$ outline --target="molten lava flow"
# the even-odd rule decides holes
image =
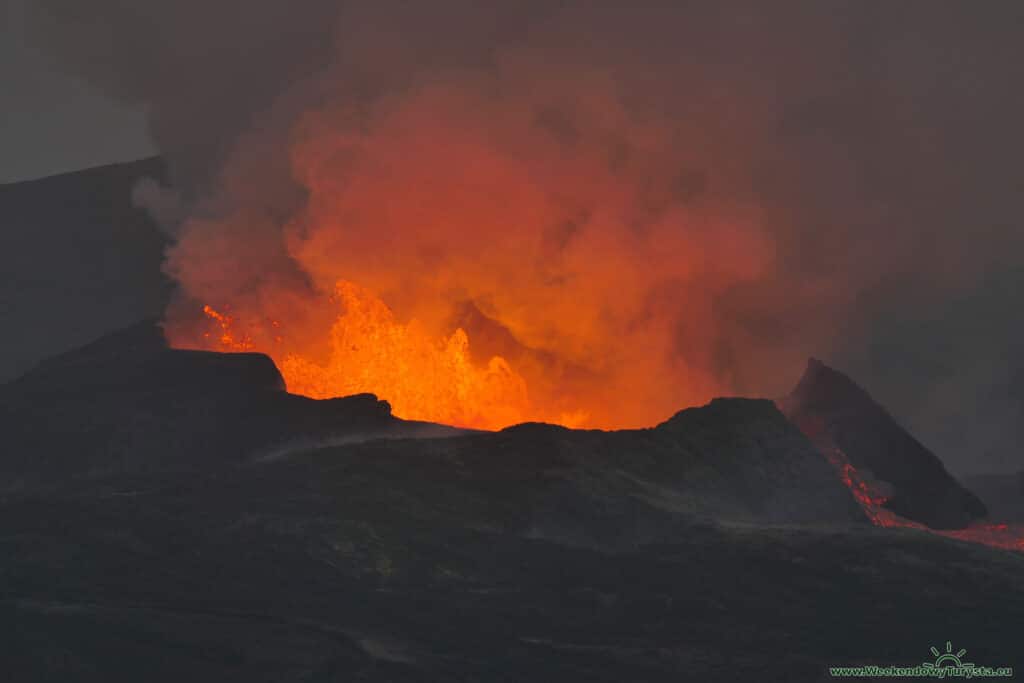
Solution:
[[[798,427],[826,458],[835,469],[841,480],[849,489],[867,517],[877,526],[889,527],[900,526],[922,526],[896,515],[884,507],[888,497],[875,482],[870,482],[852,465],[844,452],[833,443],[820,420],[805,417],[797,423]]]
[[[953,530],[937,532],[943,535],[952,538],[1011,550],[1024,551],[1024,525],[1016,524],[1012,525],[1004,523],[980,523],[961,530]]]
[[[965,529],[953,530],[936,530],[901,516],[884,507],[889,497],[879,490],[878,484],[867,479],[852,465],[844,452],[832,441],[820,420],[811,417],[797,421],[797,426],[835,468],[841,480],[848,487],[865,514],[875,526],[912,528],[960,540],[1006,549],[1024,551],[1024,525],[1000,523],[975,523]]]
[[[330,355],[324,365],[295,354],[286,354],[278,364],[291,391],[316,398],[324,398],[372,391],[391,402],[396,415],[464,426],[495,428],[522,420],[528,413],[525,381],[500,356],[492,357],[484,367],[477,367],[469,356],[469,338],[462,328],[455,329],[447,338],[433,339],[415,320],[407,324],[397,323],[390,309],[369,291],[349,282],[340,281],[335,293],[345,309],[332,326]]]
[[[322,362],[296,352],[279,334],[269,346],[257,346],[252,337],[260,332],[237,332],[234,318],[205,305],[204,312],[220,331],[203,335],[218,349],[231,352],[258,350],[269,354],[280,369],[289,391],[319,399],[371,392],[389,400],[397,416],[476,428],[498,428],[531,419],[544,419],[572,426],[586,417],[584,412],[548,414],[531,406],[525,380],[501,356],[494,356],[481,366],[470,357],[468,333],[458,327],[447,337],[435,338],[417,321],[401,324],[383,301],[364,288],[345,280],[337,283],[334,300],[340,310],[330,332],[330,349]]]
[[[902,526],[897,519],[896,515],[883,507],[888,498],[869,484],[859,472],[849,461],[846,455],[835,446],[825,447],[819,444],[820,449],[829,461],[836,469],[842,481],[849,489],[866,514],[876,526],[890,527],[895,526]]]

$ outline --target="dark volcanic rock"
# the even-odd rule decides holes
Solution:
[[[448,433],[450,438],[397,438],[445,428],[399,421],[372,395],[316,402],[282,392],[278,372],[263,356],[170,351],[153,325],[142,325],[50,361],[0,389],[0,424],[7,446],[0,459],[8,484],[0,500],[0,667],[6,680],[25,681],[459,681],[829,681],[828,665],[919,663],[929,645],[949,639],[986,665],[1021,665],[1016,625],[1024,619],[1024,557],[909,530],[872,528],[826,461],[769,401],[724,399],[681,412],[656,428],[606,433],[527,423],[495,433]]]
[[[164,177],[162,160],[153,158],[129,163],[114,164],[41,179],[0,185],[0,328],[3,332],[3,352],[0,356],[0,383],[16,377],[41,359],[72,349],[113,330],[162,314],[170,297],[171,284],[161,271],[164,250],[170,241],[145,210],[133,204],[132,191],[139,179]]]
[[[23,376],[0,387],[0,424],[5,440],[5,455],[0,461],[0,470],[5,476],[3,490],[38,484],[52,485],[77,477],[121,473],[229,466],[263,456],[270,457],[280,448],[361,438],[460,433],[453,429],[399,420],[390,415],[390,405],[369,394],[323,401],[287,394],[280,373],[269,358],[260,354],[230,354],[168,349],[158,325],[152,322],[140,324],[44,362]]]
[[[767,523],[839,522],[864,521],[864,516],[823,458],[769,400],[717,399],[706,407],[684,410],[657,428],[611,432],[570,430],[552,425],[526,424],[495,433],[478,433],[429,445],[415,440],[365,447],[377,457],[398,458],[407,463],[399,470],[420,472],[429,461],[428,477],[475,477],[485,489],[493,483],[518,493],[514,508],[530,514],[529,520],[516,515],[501,521],[529,533],[599,544],[633,543],[684,518]],[[230,466],[283,457],[320,445],[401,436],[452,436],[461,430],[394,419],[387,404],[368,394],[319,402],[286,393],[282,378],[269,358],[260,354],[226,354],[168,349],[157,324],[143,323],[47,361],[13,382],[0,386],[0,421],[12,449],[0,463],[9,489],[91,476]],[[347,459],[363,451],[345,453]]]
[[[195,397],[206,395],[279,393],[285,391],[284,380],[269,357],[254,353],[223,354],[210,352],[168,349],[158,323],[143,322],[80,348],[43,361],[26,374],[6,385],[6,392],[28,397],[37,395],[50,397],[89,396],[100,398],[121,394],[138,395]]]
[[[822,430],[858,470],[890,485],[893,493],[884,505],[897,514],[936,529],[960,529],[987,514],[984,503],[950,476],[939,459],[907,432],[861,388],[846,376],[811,358],[805,373],[792,393],[778,404],[795,424]]]
[[[387,470],[386,480],[393,496],[409,490],[416,501],[417,519],[447,518],[453,501],[478,524],[528,537],[616,551],[668,538],[695,523],[725,522],[751,524],[868,524],[865,515],[822,457],[768,400],[718,399],[705,407],[688,409],[657,428],[609,432],[573,430],[546,424],[523,424],[495,433],[480,433],[426,442],[413,440],[368,442],[289,456],[297,462],[328,459],[341,463],[352,472]]]
[[[405,472],[406,460],[349,458],[335,449],[231,471],[119,477],[68,490],[0,501],[0,634],[0,666],[10,681],[225,681],[282,683],[292,681],[556,681],[570,683],[641,681],[829,681],[828,665],[918,664],[932,645],[950,639],[981,665],[1022,666],[1018,626],[1024,619],[1024,557],[915,532],[861,526],[832,529],[727,525],[679,525],[669,537],[616,552],[529,536],[492,523],[481,505],[499,494],[511,502],[526,482],[495,483],[483,489],[481,479],[434,475],[428,465]]]

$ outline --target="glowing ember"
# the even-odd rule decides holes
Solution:
[[[249,337],[245,336],[236,339],[232,329],[233,320],[231,316],[222,314],[207,305],[203,310],[204,314],[216,321],[221,331],[217,338],[224,351],[243,352],[253,350],[253,345],[252,341]],[[212,335],[206,331],[203,338],[210,339]]]

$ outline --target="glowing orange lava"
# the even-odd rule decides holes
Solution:
[[[223,350],[233,352],[244,352],[253,350],[253,342],[249,337],[245,336],[240,338],[236,338],[233,332],[232,327],[233,320],[231,316],[222,314],[212,308],[207,304],[203,309],[204,314],[208,316],[218,324],[221,329],[221,331],[217,339]],[[206,331],[203,338],[210,339],[212,335]]]
[[[844,484],[848,487],[865,514],[875,526],[911,528],[965,541],[1011,550],[1024,551],[1024,525],[986,522],[975,522],[966,528],[957,530],[937,530],[901,516],[884,507],[889,497],[879,490],[878,484],[867,480],[849,461],[848,457],[831,439],[818,420],[804,419],[797,423],[798,427],[834,467]]]
[[[483,365],[470,358],[468,334],[461,327],[440,338],[431,335],[417,320],[401,324],[384,302],[370,291],[348,281],[338,281],[334,299],[339,311],[330,331],[330,349],[324,360],[317,361],[281,344],[283,338],[278,334],[268,346],[257,345],[252,333],[238,330],[235,318],[206,305],[203,312],[216,325],[217,331],[203,333],[211,347],[230,352],[259,351],[269,353],[281,371],[289,391],[314,398],[329,398],[371,392],[389,401],[396,416],[492,430],[527,420],[544,420],[574,427],[587,418],[583,411],[550,413],[531,404],[525,379],[501,356],[493,356]]]

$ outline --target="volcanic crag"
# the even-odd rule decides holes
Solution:
[[[1024,558],[1017,554],[904,529],[877,529],[811,442],[767,400],[724,399],[683,411],[655,428],[602,433],[532,423],[486,434],[402,421],[371,395],[318,402],[288,394],[266,356],[170,350],[153,324],[147,322],[45,363],[0,390],[4,485],[0,492],[1,664],[12,680],[179,681],[185,677],[224,681],[825,680],[829,664],[917,661],[932,643],[950,639],[969,648],[977,661],[1020,666],[1014,626],[1024,620]]]
[[[40,360],[86,343],[103,334],[145,318],[162,315],[171,296],[172,284],[161,271],[162,256],[170,240],[146,211],[132,203],[133,187],[144,178],[162,178],[165,174],[163,159],[150,159],[98,167],[35,180],[0,185],[0,212],[3,228],[0,232],[0,327],[3,331],[3,352],[0,356],[0,383],[15,378]]]
[[[623,519],[633,519],[647,510],[663,515],[767,523],[842,522],[863,521],[863,514],[820,455],[768,400],[718,399],[703,408],[686,409],[656,428],[610,432],[573,430],[546,424],[524,424],[495,433],[479,433],[394,418],[387,403],[368,395],[318,401],[289,394],[269,357],[253,353],[219,353],[169,349],[156,323],[142,323],[46,361],[0,389],[0,416],[11,454],[0,465],[7,476],[7,489],[111,475],[227,467],[288,457],[290,453],[342,443],[413,437],[467,435],[461,439],[446,441],[437,466],[442,471],[450,460],[475,464],[485,478],[529,483],[534,492],[545,491],[542,507],[578,501],[587,509],[603,509],[591,504],[605,492],[628,496],[632,508],[621,510]],[[385,451],[410,459],[410,467],[419,468],[439,447],[410,441],[386,446]],[[553,516],[566,523],[572,512]]]
[[[319,401],[286,393],[282,378],[268,357],[258,354],[226,354],[168,349],[157,323],[145,322],[43,362],[16,380],[0,386],[0,419],[8,451],[0,466],[6,481],[0,490],[43,484],[50,485],[77,478],[132,473],[231,466],[252,458],[272,458],[277,450],[309,443],[328,444],[338,440],[456,434],[462,430],[392,418],[388,404],[369,394]]]
[[[779,402],[782,411],[825,451],[838,449],[838,456],[846,459],[863,478],[884,483],[885,492],[879,496],[879,504],[901,517],[938,529],[959,529],[988,514],[982,501],[951,477],[939,459],[905,430],[861,388],[846,376],[815,359],[811,359],[803,376],[791,394]]]

